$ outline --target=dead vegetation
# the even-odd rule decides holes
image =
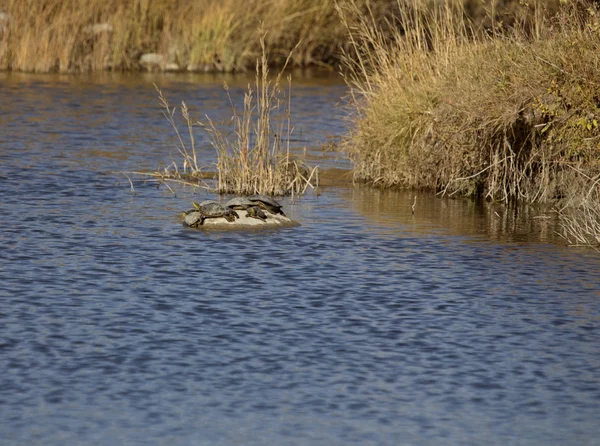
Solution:
[[[177,137],[177,149],[181,157],[181,167],[176,163],[163,171],[154,173],[163,180],[177,180],[196,185],[206,177],[199,162],[194,135],[194,127],[198,127],[204,131],[217,153],[215,193],[227,194],[302,195],[309,188],[316,189],[318,185],[318,167],[309,168],[302,156],[292,152],[290,145],[290,139],[293,131],[291,113],[291,76],[287,80],[287,90],[282,88],[282,74],[289,60],[285,63],[281,72],[273,79],[269,78],[268,60],[265,43],[265,32],[261,38],[262,57],[256,63],[255,86],[249,86],[244,98],[243,108],[240,113],[234,105],[227,86],[224,87],[230,100],[232,114],[230,131],[222,130],[207,115],[203,121],[194,122],[184,101],[181,105],[181,114],[188,132],[187,145],[178,128],[175,120],[176,108],[171,108],[161,90],[156,86],[164,116],[171,125]]]
[[[7,19],[0,22],[0,69],[41,72],[73,72],[107,70],[133,70],[141,68],[140,55],[149,53],[160,55],[159,68],[165,69],[168,63],[182,70],[201,71],[237,71],[252,70],[256,59],[260,54],[258,26],[261,22],[270,33],[265,41],[271,64],[282,64],[292,49],[301,41],[290,62],[295,66],[318,65],[332,66],[336,60],[339,44],[345,40],[345,30],[335,10],[335,0],[194,0],[0,0],[0,11],[6,14]]]
[[[356,179],[376,185],[435,190],[442,195],[481,197],[500,202],[555,203],[577,203],[587,220],[595,216],[593,209],[577,198],[581,189],[572,186],[600,174],[600,89],[600,25],[598,8],[589,2],[567,2],[555,16],[548,16],[539,1],[534,4],[534,22],[515,20],[514,27],[488,30],[478,29],[465,18],[463,2],[445,2],[431,9],[416,0],[398,3],[397,21],[379,24],[369,15],[362,15],[351,1],[339,9],[347,24],[352,47],[344,60],[348,71],[347,80],[354,103],[351,134],[343,148],[354,162]]]

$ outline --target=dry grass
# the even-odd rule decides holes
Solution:
[[[561,236],[567,240],[569,244],[577,246],[585,246],[594,248],[600,252],[600,175],[593,178],[589,177],[581,171],[577,171],[571,187],[572,192],[570,198],[558,211],[559,218],[562,229]]]
[[[281,78],[289,59],[285,63],[281,72],[272,82],[269,78],[268,61],[265,44],[265,33],[261,38],[262,58],[256,63],[256,78],[254,90],[250,87],[245,95],[242,115],[238,114],[232,104],[233,114],[234,138],[228,139],[208,117],[206,123],[198,122],[208,133],[218,156],[217,168],[218,174],[217,192],[221,193],[278,195],[303,194],[308,187],[314,188],[312,181],[318,181],[318,168],[309,169],[303,159],[291,155],[289,142],[293,130],[291,124],[291,77],[288,77],[287,97],[281,86]]]
[[[391,39],[369,20],[356,29],[349,27],[354,45],[354,53],[345,59],[350,70],[348,78],[356,104],[353,133],[345,148],[356,164],[356,178],[386,186],[397,185],[438,190],[448,194],[475,195],[502,201],[520,199],[530,202],[545,202],[565,195],[566,166],[575,166],[592,175],[598,167],[597,152],[599,139],[597,94],[600,38],[596,16],[575,9],[567,11],[558,19],[538,27],[534,35],[516,30],[511,34],[488,36],[476,33],[461,17],[460,9],[419,10],[416,3],[411,10],[401,4],[403,23],[411,23],[409,34],[399,32]]]
[[[600,252],[600,203],[597,198],[595,201],[590,200],[585,202],[579,207],[561,211],[559,215],[562,229],[561,235],[565,238],[570,245],[577,246],[591,247]]]
[[[288,90],[282,89],[281,78],[289,60],[287,60],[278,76],[274,80],[269,79],[268,60],[265,42],[265,32],[260,39],[262,54],[256,65],[256,78],[254,91],[250,85],[244,97],[244,104],[241,115],[236,109],[231,98],[233,131],[225,134],[207,115],[204,123],[199,121],[194,124],[185,103],[181,104],[181,113],[188,132],[187,145],[177,126],[175,119],[176,108],[171,108],[162,92],[156,87],[163,113],[177,136],[177,149],[182,159],[181,170],[175,162],[162,172],[154,173],[164,181],[171,179],[188,182],[195,185],[205,176],[198,161],[193,128],[195,124],[205,131],[217,153],[217,183],[214,189],[217,193],[239,194],[296,195],[304,194],[309,187],[315,189],[318,185],[318,167],[309,168],[303,158],[290,152],[290,140],[293,129],[291,123],[291,77],[288,77]],[[229,96],[229,90],[226,84],[225,89]]]
[[[425,9],[416,1],[411,5],[399,3],[401,26],[386,28],[396,30],[392,37],[367,17],[357,29],[348,24],[353,46],[345,61],[349,69],[348,80],[356,107],[353,133],[345,148],[357,166],[357,178],[385,186],[398,185],[439,190],[450,194],[479,195],[502,201],[521,199],[532,202],[550,200],[564,193],[557,182],[566,164],[586,164],[598,144],[597,108],[596,103],[598,52],[600,40],[596,22],[587,23],[582,11],[570,10],[553,22],[544,23],[541,18],[533,34],[517,28],[510,34],[489,35],[477,32],[466,22],[460,5],[438,9]],[[343,9],[344,16],[358,15],[357,9]]]
[[[140,68],[139,59],[142,53],[158,53],[165,56],[164,63],[176,63],[183,69],[191,65],[200,70],[226,71],[252,69],[256,59],[260,54],[258,26],[263,22],[269,33],[266,43],[271,63],[283,63],[292,48],[301,41],[290,62],[295,65],[322,64],[329,65],[335,61],[339,45],[345,39],[345,30],[335,10],[334,0],[151,0],[0,0],[0,11],[6,11],[9,18],[0,31],[0,69],[43,72],[53,71],[66,72],[88,71],[108,69],[125,70]]]
[[[258,24],[264,23],[269,32],[266,42],[271,64],[283,64],[292,48],[301,41],[290,62],[295,66],[318,65],[334,66],[339,60],[339,48],[347,43],[345,27],[336,11],[336,3],[345,4],[348,0],[55,0],[0,0],[0,12],[7,12],[9,19],[0,21],[0,69],[43,72],[53,71],[66,72],[140,69],[139,56],[144,53],[157,53],[164,56],[162,68],[168,63],[175,63],[182,69],[186,69],[226,71],[252,69],[256,58],[260,55]],[[503,0],[504,8],[495,7],[492,16],[483,6],[481,0],[466,0],[465,12],[477,23],[487,27],[512,24],[510,12],[520,0]],[[368,4],[375,22],[396,14],[388,0],[351,0],[364,13]]]
[[[365,15],[358,27],[352,24],[361,19],[358,10],[350,4],[340,10],[347,21],[352,48],[345,58],[354,105],[352,133],[344,148],[356,165],[356,179],[383,186],[400,186],[434,190],[446,195],[477,196],[499,201],[553,202],[573,197],[572,186],[576,170],[593,179],[600,171],[600,98],[600,13],[592,3],[572,2],[564,5],[558,16],[548,17],[539,9],[532,10],[534,21],[516,21],[512,29],[479,30],[466,21],[462,2],[447,2],[439,7],[426,8],[421,1],[398,2],[399,21],[382,25]]]
[[[175,170],[172,176],[179,177],[190,177],[194,179],[202,178],[202,169],[199,167],[193,130],[193,121],[189,114],[188,106],[182,100],[181,109],[181,114],[186,126],[189,138],[189,142],[187,146],[177,126],[175,117],[176,107],[171,108],[167,99],[157,85],[154,84],[158,94],[159,101],[163,114],[171,126],[177,137],[178,145],[177,143],[176,148],[183,160],[182,165],[182,175],[179,171],[177,163],[172,164]],[[168,176],[169,170],[165,171]]]

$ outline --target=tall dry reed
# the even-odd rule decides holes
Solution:
[[[182,100],[181,109],[181,114],[186,126],[188,133],[189,143],[186,145],[177,125],[175,116],[177,109],[176,107],[171,108],[167,99],[157,85],[153,84],[158,94],[159,102],[164,116],[171,126],[177,138],[176,148],[182,158],[182,171],[183,175],[180,174],[176,163],[174,163],[175,172],[170,174],[168,169],[164,171],[166,176],[185,177],[189,177],[197,179],[202,177],[202,170],[198,163],[193,126],[194,124],[189,112],[187,105]]]
[[[222,193],[249,194],[256,193],[274,195],[302,194],[318,180],[318,168],[309,169],[303,158],[293,155],[290,151],[290,141],[292,132],[291,119],[291,77],[288,77],[288,90],[283,90],[281,83],[282,74],[289,61],[289,57],[278,75],[272,81],[269,77],[268,61],[265,43],[265,33],[260,39],[262,55],[256,64],[256,76],[254,90],[250,87],[244,97],[243,113],[238,114],[232,102],[233,116],[234,138],[227,138],[209,118],[205,123],[198,122],[208,133],[218,156],[217,168],[218,174],[217,192]]]
[[[205,176],[198,161],[193,128],[196,124],[208,135],[210,142],[217,152],[217,182],[214,192],[233,194],[297,195],[305,193],[308,188],[318,188],[318,167],[308,168],[303,156],[292,153],[290,146],[291,135],[293,130],[291,122],[291,77],[288,77],[288,89],[282,88],[282,75],[289,61],[289,57],[281,71],[274,79],[269,78],[268,59],[265,41],[266,32],[260,39],[262,55],[256,64],[256,76],[254,89],[250,85],[244,97],[244,104],[241,113],[237,111],[229,94],[229,88],[225,86],[232,108],[232,133],[224,133],[207,115],[204,122],[199,121],[194,124],[184,101],[181,106],[181,113],[186,125],[189,135],[187,146],[177,126],[175,118],[176,108],[171,108],[167,100],[158,87],[159,100],[165,117],[172,127],[177,137],[177,149],[182,159],[182,169],[176,163],[163,172],[156,173],[162,180],[175,179],[196,182]]]

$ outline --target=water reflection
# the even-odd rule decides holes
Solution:
[[[555,212],[549,208],[526,206],[506,206],[495,203],[465,199],[451,199],[437,196],[431,193],[396,190],[384,190],[361,185],[346,189],[345,198],[363,215],[370,221],[385,226],[397,223],[409,226],[421,233],[437,229],[446,229],[455,234],[482,236],[488,239],[507,242],[550,243],[564,244],[564,240],[557,235],[558,227],[558,220]],[[411,212],[416,197],[414,216]]]
[[[115,152],[127,158],[128,163],[113,163],[115,170],[153,170],[159,165],[169,165],[174,160],[179,161],[180,156],[176,148],[176,137],[161,113],[154,84],[162,89],[172,107],[179,107],[183,100],[188,105],[192,119],[199,120],[208,115],[214,122],[228,125],[232,116],[230,96],[237,108],[241,109],[246,89],[255,83],[251,74],[233,74],[223,75],[190,73],[177,75],[166,73],[147,73],[143,75],[120,73],[101,73],[77,76],[65,75],[37,75],[18,73],[0,73],[0,118],[5,129],[0,138],[37,150],[40,141],[32,141],[30,135],[44,136],[47,143],[62,144],[65,148],[77,146],[76,154],[93,162],[95,151]],[[322,167],[339,166],[339,161],[331,165],[322,155],[321,146],[326,139],[336,138],[344,133],[343,112],[337,108],[345,94],[345,89],[338,76],[317,71],[302,70],[293,72],[292,111],[294,129],[292,148],[301,151],[307,150],[310,158],[319,160]],[[195,134],[203,165],[210,166],[216,161],[215,151],[204,133],[199,131]],[[222,87],[225,81],[229,86],[230,98]],[[226,134],[234,133],[232,127],[223,127]],[[324,122],[324,115],[330,120]]]

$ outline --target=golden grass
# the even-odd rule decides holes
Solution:
[[[600,36],[595,28],[578,21],[579,16],[564,16],[569,22],[548,24],[539,37],[522,35],[486,37],[476,35],[453,9],[444,9],[434,15],[420,10],[418,20],[403,12],[405,20],[417,22],[411,27],[415,34],[397,35],[391,42],[383,38],[379,30],[366,23],[353,35],[357,57],[345,59],[350,69],[349,81],[356,106],[353,133],[345,147],[357,166],[356,177],[375,183],[433,189],[450,194],[478,195],[498,200],[523,199],[530,202],[551,200],[564,194],[559,181],[566,165],[593,164],[584,168],[599,168],[594,155],[598,142],[596,89],[599,81],[597,71]],[[368,53],[360,54],[367,47]]]
[[[300,43],[291,60],[294,66],[318,65],[335,66],[339,60],[339,48],[347,46],[346,29],[336,10],[336,4],[352,3],[364,14],[368,7],[374,20],[379,22],[396,14],[388,0],[94,0],[0,0],[0,10],[8,14],[9,20],[0,24],[0,69],[43,72],[53,71],[66,72],[140,69],[139,58],[144,53],[157,53],[165,56],[160,68],[171,62],[183,69],[227,71],[251,69],[260,53],[258,26],[261,22],[269,32],[266,42],[271,64],[283,64],[293,47]],[[520,0],[505,0],[503,8],[495,7],[488,11],[480,0],[464,0],[466,14],[477,23],[487,27],[511,24],[513,15],[509,14]]]
[[[571,187],[581,174],[593,179],[600,171],[600,102],[599,96],[600,76],[600,13],[592,3],[572,2],[564,5],[558,16],[548,17],[535,8],[532,21],[515,21],[514,28],[485,30],[475,28],[465,18],[462,2],[447,3],[437,8],[425,8],[420,1],[398,2],[399,22],[379,24],[366,15],[358,26],[352,25],[360,15],[357,8],[350,4],[340,10],[346,19],[352,46],[344,61],[349,71],[347,78],[355,104],[351,135],[345,144],[345,150],[354,162],[356,178],[373,184],[435,190],[441,194],[483,197],[498,201],[555,202],[578,193]]]
[[[281,78],[289,60],[285,63],[281,72],[272,81],[269,77],[268,59],[265,41],[265,32],[260,39],[262,56],[256,63],[256,78],[254,91],[250,85],[244,97],[244,104],[241,115],[236,109],[231,98],[233,132],[226,134],[207,116],[205,122],[193,122],[185,102],[181,106],[181,113],[187,128],[189,142],[187,146],[177,126],[175,119],[176,108],[171,108],[166,98],[158,87],[159,101],[165,117],[171,125],[177,137],[177,149],[182,159],[181,170],[176,163],[162,172],[155,173],[162,181],[173,179],[189,182],[195,185],[205,176],[198,161],[193,128],[195,124],[205,131],[217,153],[217,183],[214,191],[221,194],[301,195],[309,188],[318,188],[318,167],[309,168],[303,157],[290,153],[290,140],[293,129],[291,123],[291,77],[288,77],[288,87],[287,92],[281,87]],[[225,84],[225,89],[229,96],[229,88]]]
[[[240,194],[292,195],[303,194],[308,187],[314,188],[312,181],[318,182],[318,168],[309,169],[304,160],[290,153],[291,123],[291,77],[288,77],[287,97],[281,86],[281,78],[288,61],[284,65],[282,70],[272,82],[269,78],[268,62],[264,34],[261,38],[262,57],[256,64],[255,91],[250,86],[244,98],[243,114],[238,114],[232,104],[233,113],[234,139],[227,139],[209,118],[206,123],[199,123],[208,133],[218,156],[217,168],[218,174],[217,192]]]
[[[66,72],[88,71],[108,69],[123,70],[139,68],[139,56],[144,53],[158,53],[165,56],[165,62],[176,63],[182,69],[194,65],[195,69],[225,71],[252,69],[260,52],[258,27],[261,22],[269,32],[266,43],[271,63],[283,63],[293,47],[300,43],[291,60],[292,65],[325,64],[331,66],[340,43],[344,41],[345,30],[335,10],[334,0],[72,0],[0,0],[0,10],[5,10],[10,18],[0,33],[0,69],[43,72],[53,71]]]

